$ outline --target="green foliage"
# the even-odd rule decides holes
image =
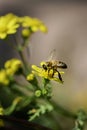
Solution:
[[[87,116],[85,112],[83,110],[79,110],[77,114],[77,115],[75,123],[75,128],[74,126],[73,130],[84,130],[85,121],[87,120]]]
[[[46,114],[44,113],[49,112],[53,110],[53,106],[50,104],[42,105],[40,104],[37,108],[29,111],[28,114],[31,114],[31,116],[29,120],[30,121],[34,120],[35,118],[40,116],[42,114]]]

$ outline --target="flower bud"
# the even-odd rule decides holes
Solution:
[[[35,95],[36,97],[40,97],[41,95],[41,90],[36,90]]]
[[[23,29],[22,32],[22,36],[23,38],[27,38],[31,35],[31,31],[28,29]]]

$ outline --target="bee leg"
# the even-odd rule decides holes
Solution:
[[[58,76],[61,81],[63,81],[60,73],[59,72],[58,70],[57,73],[58,71]]]
[[[55,73],[54,69],[53,68],[52,78],[53,78]]]
[[[48,74],[52,79],[54,75],[54,69],[53,72],[53,73],[50,74],[50,72],[52,69],[49,68],[48,70]]]

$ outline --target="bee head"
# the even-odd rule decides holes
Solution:
[[[42,68],[43,66],[43,69],[47,70],[47,67],[46,62],[42,61],[40,64]]]

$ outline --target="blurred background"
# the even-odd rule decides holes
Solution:
[[[13,0],[15,1],[9,0],[5,0],[7,1],[0,0],[0,15],[3,15],[11,12],[21,16],[27,15],[31,17],[35,17],[40,19],[45,23],[48,28],[48,33],[46,34],[39,33],[39,32],[33,35],[30,41],[29,48],[30,46],[30,57],[26,57],[29,59],[29,63],[39,65],[39,64],[42,60],[46,60],[49,56],[50,52],[54,49],[56,49],[56,55],[57,59],[62,61],[66,63],[68,66],[68,68],[63,76],[64,83],[65,84],[61,85],[57,83],[53,83],[53,99],[61,105],[70,110],[74,112],[83,107],[86,111],[87,109],[87,100],[86,102],[87,96],[87,3],[83,1],[74,1],[70,0],[69,2],[65,1],[57,0],[27,0]],[[0,41],[0,63],[2,63],[13,55],[15,55],[15,53],[7,44],[3,44],[3,41]]]

